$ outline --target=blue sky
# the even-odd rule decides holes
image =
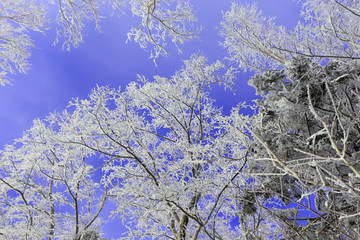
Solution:
[[[178,54],[175,48],[169,45],[170,56],[157,59],[157,68],[149,57],[150,53],[140,49],[138,45],[132,42],[126,44],[126,34],[130,27],[137,24],[138,19],[132,17],[128,10],[118,16],[108,17],[102,20],[102,33],[96,32],[94,24],[89,23],[85,29],[84,44],[70,52],[62,51],[61,45],[52,46],[55,36],[55,29],[49,30],[45,35],[38,33],[31,33],[35,46],[32,50],[32,55],[30,59],[31,67],[27,74],[20,74],[13,76],[13,84],[0,88],[0,145],[11,144],[15,138],[21,137],[22,132],[31,127],[33,118],[44,118],[51,112],[64,110],[72,98],[86,98],[90,91],[97,85],[108,85],[115,88],[124,87],[131,81],[136,80],[136,74],[145,75],[149,80],[154,75],[169,77],[182,66],[181,59],[188,59],[191,54],[199,52],[207,57],[211,63],[226,56],[226,51],[219,46],[220,39],[217,28],[222,18],[221,11],[225,11],[231,7],[231,1],[223,0],[195,0],[193,4],[200,24],[204,27],[200,35],[201,40],[189,42],[182,46],[183,54]],[[299,19],[299,6],[293,0],[263,0],[258,2],[258,6],[265,15],[277,16],[277,23],[290,27],[295,25]],[[218,106],[223,106],[226,114],[231,107],[242,101],[251,101],[255,96],[255,92],[246,85],[251,73],[239,75],[234,88],[236,92],[235,96],[221,88],[214,88],[212,95]],[[243,1],[237,0],[238,3],[251,3],[254,1]]]

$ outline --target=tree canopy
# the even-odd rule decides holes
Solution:
[[[152,81],[140,76],[123,90],[100,86],[93,90],[87,99],[75,99],[70,102],[69,110],[52,114],[44,120],[36,119],[32,127],[20,138],[0,151],[0,235],[6,239],[100,239],[101,226],[108,216],[101,215],[105,204],[111,202],[114,207],[112,217],[121,218],[128,229],[126,238],[137,239],[358,239],[360,235],[360,165],[360,93],[359,30],[360,2],[347,0],[305,0],[303,4],[303,20],[292,31],[276,25],[274,19],[263,16],[256,6],[233,3],[220,26],[220,33],[224,39],[221,44],[229,52],[226,59],[209,64],[204,56],[194,55],[170,78],[155,76]],[[142,19],[140,25],[130,30],[128,37],[146,48],[149,43],[153,45],[152,59],[164,54],[168,37],[176,44],[195,38],[196,30],[191,24],[195,19],[189,1],[130,1],[131,12]],[[23,72],[27,65],[28,49],[32,44],[25,30],[45,31],[47,19],[44,10],[33,2],[20,0],[12,4],[5,2],[0,4],[4,23],[0,30],[3,43],[1,59],[3,76],[15,68]],[[65,46],[76,46],[82,42],[82,28],[86,18],[99,23],[99,1],[59,1],[59,37],[64,37]],[[254,71],[249,83],[261,98],[250,104],[240,103],[227,115],[215,105],[208,88],[218,83],[231,90],[237,71]],[[243,115],[244,108],[253,110],[253,116]],[[114,10],[126,3],[113,1]],[[9,83],[5,78],[0,78],[0,84]],[[95,174],[101,175],[101,181],[94,180]]]

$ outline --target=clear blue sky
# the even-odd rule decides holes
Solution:
[[[50,30],[44,35],[37,33],[31,33],[36,47],[32,49],[32,55],[30,59],[31,67],[27,74],[19,74],[13,77],[13,84],[0,88],[0,145],[11,144],[15,138],[21,137],[22,132],[31,127],[33,118],[45,118],[49,112],[62,112],[73,97],[86,98],[89,93],[96,85],[108,85],[116,88],[120,86],[124,87],[131,81],[136,80],[136,74],[145,75],[149,80],[154,75],[169,77],[182,66],[181,59],[188,59],[191,54],[199,52],[207,56],[210,62],[223,58],[226,54],[225,50],[220,47],[218,43],[222,40],[218,35],[217,28],[222,18],[221,11],[225,11],[231,7],[231,1],[223,0],[194,0],[193,3],[199,22],[204,28],[200,35],[201,40],[188,42],[182,47],[183,53],[179,55],[175,49],[170,47],[171,56],[161,58],[157,61],[158,67],[149,59],[149,53],[140,49],[137,44],[131,42],[126,44],[126,34],[130,27],[137,24],[138,19],[133,18],[126,9],[124,15],[109,17],[102,20],[102,34],[94,30],[95,26],[91,22],[87,25],[84,38],[85,42],[81,47],[68,52],[62,51],[61,45],[52,46],[55,35],[55,29]],[[299,6],[296,1],[288,0],[263,0],[258,2],[258,6],[265,15],[277,16],[277,23],[290,27],[295,25],[299,19]],[[246,85],[250,75],[239,74],[235,88],[237,94],[233,97],[230,92],[226,92],[221,88],[215,88],[212,95],[217,101],[217,106],[224,106],[224,112],[228,113],[231,107],[242,101],[250,101],[255,98],[254,91]],[[237,0],[238,3],[252,3],[253,1],[245,1]],[[109,232],[110,226],[104,230]]]

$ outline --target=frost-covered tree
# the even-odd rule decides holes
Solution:
[[[254,76],[249,82],[263,98],[257,101],[258,111],[249,121],[252,127],[248,129],[255,140],[250,148],[251,155],[255,160],[249,163],[249,170],[253,175],[261,178],[263,187],[262,194],[265,190],[271,196],[276,195],[286,204],[294,206],[293,210],[286,209],[278,214],[282,220],[286,219],[288,231],[283,234],[288,238],[303,239],[358,239],[360,235],[360,204],[359,200],[360,190],[360,167],[359,162],[360,144],[360,125],[359,90],[360,62],[350,62],[330,61],[325,67],[306,58],[300,57],[286,63],[285,70],[277,71],[268,71]],[[297,221],[305,221],[305,227],[299,227]]]
[[[155,60],[161,55],[168,55],[166,48],[167,43],[170,39],[177,47],[180,52],[179,44],[182,44],[189,40],[196,39],[200,28],[193,25],[197,20],[194,14],[194,11],[189,0],[131,0],[130,3],[131,10],[133,14],[141,19],[141,21],[138,26],[132,27],[128,35],[128,40],[132,40],[139,44],[141,48],[146,49],[150,45],[152,49],[150,57]]]
[[[228,118],[221,115],[221,110],[215,107],[205,90],[210,85],[217,83],[228,84],[232,76],[228,71],[223,77],[217,73],[223,66],[218,62],[212,65],[205,65],[205,57],[195,57],[185,62],[185,68],[178,72],[171,79],[156,77],[152,83],[140,77],[141,83],[131,83],[124,92],[102,87],[93,91],[89,100],[79,100],[72,102],[76,109],[73,114],[57,117],[53,124],[59,125],[63,134],[67,137],[68,141],[81,146],[85,146],[101,154],[104,162],[102,183],[109,188],[109,194],[117,207],[113,212],[114,216],[121,217],[129,230],[128,236],[132,238],[149,239],[196,239],[200,238],[227,239],[243,235],[243,232],[251,232],[245,227],[237,226],[232,229],[230,223],[241,213],[242,187],[246,185],[247,178],[242,173],[246,163],[247,153],[243,146],[248,142],[245,135],[234,140]],[[276,229],[265,229],[268,223],[260,219],[268,214],[261,209],[255,209],[251,218],[258,226],[251,229],[264,227],[264,231],[276,232]]]
[[[37,120],[34,126],[19,142],[20,146],[8,146],[1,154],[1,172],[2,234],[19,239],[40,239],[44,236],[66,238],[72,236],[77,239],[97,232],[89,231],[96,220],[106,198],[114,203],[116,207],[112,213],[113,217],[120,217],[128,228],[128,237],[135,239],[229,239],[240,238],[251,239],[269,236],[279,236],[281,220],[274,221],[265,196],[253,191],[259,188],[260,180],[253,184],[245,172],[249,158],[247,147],[251,142],[244,126],[238,124],[239,116],[235,110],[231,116],[224,116],[220,109],[216,107],[206,90],[211,84],[220,83],[228,87],[233,78],[232,70],[225,70],[220,61],[207,66],[205,57],[195,56],[184,62],[186,66],[169,79],[157,76],[151,82],[140,76],[140,82],[131,83],[124,91],[101,87],[94,89],[87,100],[74,100],[71,104],[73,111],[53,114],[44,121]],[[98,184],[91,180],[91,173],[96,170],[86,160],[91,156],[95,157],[102,171],[101,186],[98,191],[103,191],[103,198],[93,202],[93,194]],[[71,212],[65,214],[66,208],[60,208],[64,204],[71,207]],[[86,204],[96,204],[89,211]]]
[[[277,211],[277,217],[282,220],[286,227],[283,236],[288,239],[358,239],[360,235],[359,202],[359,129],[359,100],[360,74],[359,51],[360,31],[359,26],[360,6],[358,1],[329,0],[325,1],[308,0],[303,2],[303,15],[305,20],[301,22],[291,31],[276,25],[273,18],[264,17],[255,5],[240,6],[234,3],[230,11],[224,14],[221,31],[224,38],[223,46],[228,50],[230,60],[237,63],[244,70],[255,70],[256,74],[249,82],[263,99],[256,101],[258,112],[250,119],[238,123],[247,123],[249,133],[254,140],[253,145],[248,148],[253,161],[249,162],[248,173],[261,179],[262,188],[258,189],[262,194],[267,191],[269,199],[277,195],[288,208]]]
[[[197,20],[194,15],[193,10],[188,0],[133,0],[129,1],[115,0],[61,0],[57,1],[49,0],[5,0],[0,2],[0,85],[5,85],[10,83],[10,78],[6,76],[17,72],[24,73],[29,69],[28,59],[30,55],[30,49],[33,45],[30,36],[29,31],[45,32],[49,27],[54,25],[53,22],[57,23],[57,35],[54,43],[60,43],[67,51],[74,47],[78,47],[83,41],[83,30],[87,22],[95,22],[96,29],[101,30],[100,21],[102,17],[102,9],[110,4],[115,12],[120,12],[125,7],[129,7],[133,15],[139,19],[139,24],[130,29],[128,35],[128,40],[133,41],[139,44],[142,49],[150,48],[151,52],[151,58],[155,59],[162,55],[167,55],[166,45],[169,40],[176,45],[182,44],[186,41],[196,38],[199,30],[193,23]],[[56,16],[48,15],[47,9],[55,6],[57,10]]]
[[[92,152],[82,146],[60,145],[56,140],[60,135],[45,126],[43,122],[36,120],[33,127],[25,133],[23,137],[17,140],[13,146],[7,146],[0,154],[0,203],[1,207],[0,224],[0,235],[5,239],[68,239],[81,232],[99,225],[99,215],[105,203],[107,196],[106,188],[99,189],[99,184],[93,181],[92,176],[95,170],[88,162]]]
[[[33,46],[27,31],[27,30],[42,31],[45,29],[45,24],[46,20],[45,13],[42,7],[30,0],[4,0],[0,2],[0,85],[10,84],[7,75],[9,73],[13,73],[16,71],[23,73],[28,69],[28,64],[27,60],[30,54],[28,49]]]
[[[286,29],[285,27],[276,25],[274,17],[264,17],[255,5],[240,5],[236,3],[232,4],[231,10],[225,13],[223,22],[221,24],[221,34],[224,38],[222,45],[226,48],[229,54],[229,58],[245,70],[250,69],[258,71],[267,70],[281,70],[286,61],[298,56],[303,56],[315,59],[319,61],[325,62],[331,59],[346,59],[344,60],[360,59],[360,29],[359,25],[360,17],[360,5],[359,1],[346,0],[306,0],[300,1],[303,5],[302,15],[304,19],[295,26],[293,30]]]

